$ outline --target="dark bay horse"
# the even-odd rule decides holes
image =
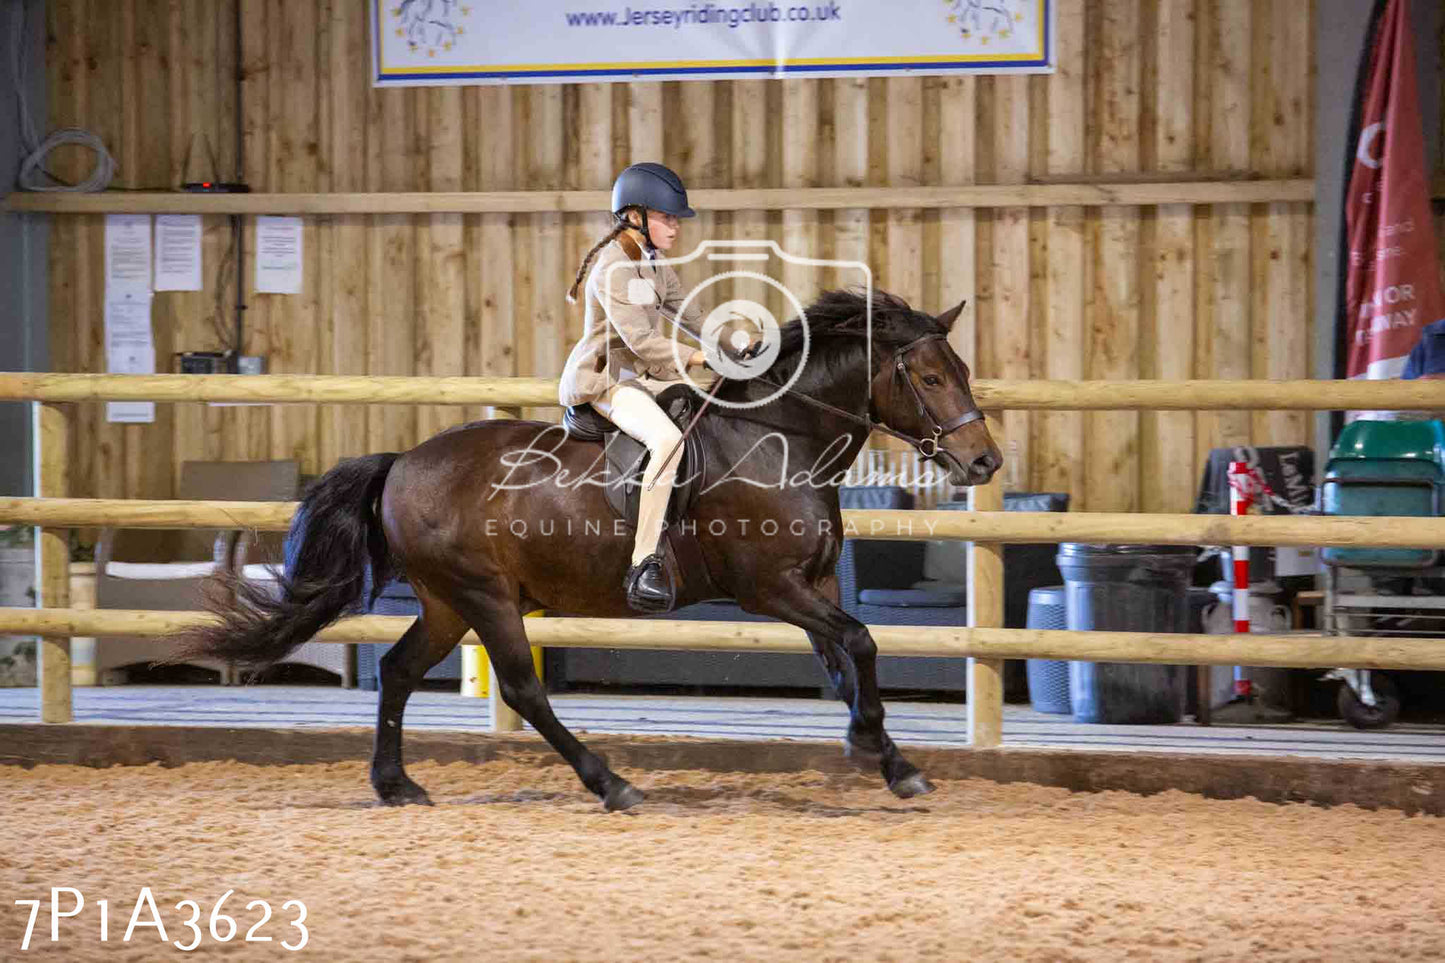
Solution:
[[[538,608],[580,616],[631,617],[623,588],[633,540],[630,528],[616,524],[600,486],[566,483],[595,473],[603,445],[563,437],[558,426],[519,420],[490,420],[446,431],[403,454],[375,454],[341,462],[307,490],[298,519],[299,552],[275,599],[238,582],[212,605],[223,621],[182,636],[180,651],[259,667],[278,660],[360,603],[368,564],[376,587],[404,572],[421,604],[422,614],[381,661],[379,707],[370,781],[384,804],[428,803],[427,793],[404,772],[401,750],[402,715],[410,693],[471,627],[486,646],[502,697],[562,755],[609,811],[640,803],[643,794],[615,773],[556,719],[532,663],[522,615]],[[715,395],[740,407],[710,406],[697,425],[706,450],[705,487],[691,513],[703,568],[679,572],[678,606],[725,594],[746,609],[801,627],[851,714],[844,745],[854,759],[877,767],[893,792],[904,799],[933,789],[887,735],[876,675],[876,647],[866,626],[841,609],[835,570],[843,534],[837,486],[878,422],[936,460],[957,486],[985,483],[1002,460],[970,392],[968,370],[945,339],[963,305],[934,318],[882,293],[869,302],[858,292],[828,292],[782,329],[779,351],[765,378],[723,382]],[[548,459],[516,455],[548,450]]]

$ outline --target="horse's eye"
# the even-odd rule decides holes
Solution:
[[[927,375],[923,380],[925,385],[936,387],[942,385],[942,381],[939,377],[932,375]]]

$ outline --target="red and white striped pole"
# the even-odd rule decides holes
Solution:
[[[1232,594],[1232,601],[1234,628],[1236,634],[1248,634],[1250,630],[1249,599],[1249,546],[1232,546],[1234,588]],[[1236,461],[1230,463],[1228,470],[1231,514],[1235,516],[1246,516],[1253,501],[1252,474],[1246,462]],[[1234,666],[1234,689],[1236,698],[1247,699],[1252,695],[1251,684],[1244,666]]]

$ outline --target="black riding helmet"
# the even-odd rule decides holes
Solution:
[[[647,211],[651,209],[682,218],[695,216],[695,211],[689,206],[685,187],[680,177],[668,167],[658,163],[644,162],[629,166],[620,173],[614,184],[612,194],[612,212],[621,221],[629,209],[638,208],[642,216],[640,230],[649,246],[653,246],[647,223]]]
[[[695,216],[695,211],[689,206],[685,187],[679,176],[665,165],[646,162],[629,166],[620,173],[614,184],[612,194],[612,212],[621,215],[629,206],[656,210],[682,218]]]

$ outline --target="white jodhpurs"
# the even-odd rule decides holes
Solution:
[[[681,431],[655,401],[654,394],[678,382],[637,378],[611,385],[602,397],[592,402],[593,408],[614,423],[621,430],[647,447],[650,455],[645,471],[639,501],[638,524],[632,558],[634,566],[657,549],[682,452],[674,455],[670,463],[659,472],[659,467],[681,437]]]

